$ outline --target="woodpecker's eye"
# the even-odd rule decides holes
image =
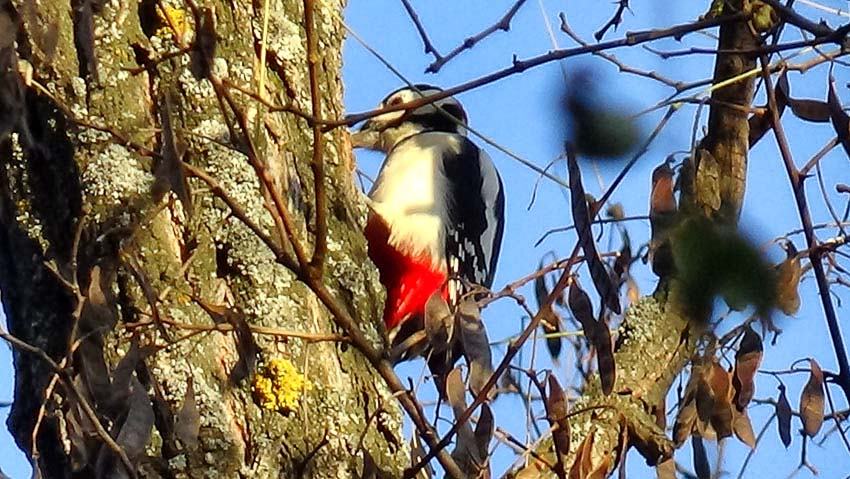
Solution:
[[[389,106],[394,106],[402,104],[402,102],[403,102],[401,97],[395,97],[389,101]]]

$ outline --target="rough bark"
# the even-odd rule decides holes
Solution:
[[[257,224],[274,236],[275,223],[264,206],[261,185],[243,153],[231,110],[221,106],[210,82],[193,76],[193,56],[186,52],[163,58],[190,42],[197,25],[183,2],[173,4],[171,26],[156,1],[22,0],[1,2],[2,13],[16,29],[17,49],[0,47],[6,65],[14,65],[14,55],[33,67],[33,84],[17,84],[17,71],[3,77],[22,92],[22,109],[10,134],[0,130],[0,287],[11,333],[61,362],[81,329],[76,322],[93,304],[89,282],[95,265],[103,272],[104,292],[119,315],[113,329],[90,334],[102,351],[107,370],[113,373],[135,338],[140,344],[156,346],[135,374],[158,413],[179,411],[191,377],[201,421],[197,449],[163,436],[171,419],[160,417],[139,463],[141,477],[354,477],[363,469],[364,451],[390,476],[398,476],[408,457],[401,434],[401,416],[382,381],[356,350],[339,341],[315,342],[256,333],[260,360],[288,358],[313,386],[300,392],[298,406],[287,414],[260,408],[252,397],[250,378],[233,386],[227,380],[239,356],[232,332],[190,331],[150,321],[156,315],[177,323],[210,326],[214,322],[199,304],[230,305],[252,326],[319,334],[340,333],[309,289],[199,180],[189,179],[193,210],[170,193],[157,201],[154,171],[162,160],[164,109],[168,108],[184,160],[213,176]],[[382,300],[376,272],[369,265],[361,232],[365,209],[351,180],[351,156],[345,132],[337,130],[326,135],[325,155],[329,232],[325,282],[376,345],[382,340],[375,324]],[[255,99],[232,93],[254,131],[250,134],[296,222],[300,241],[311,246],[316,214],[311,159],[313,137],[306,121],[290,113],[270,113]],[[270,1],[265,97],[271,102],[311,111],[302,1]],[[218,40],[212,70],[217,77],[256,92],[264,2],[205,2],[213,13]],[[92,477],[97,450],[87,450],[89,462],[81,464],[68,441],[69,389],[63,382],[51,394],[37,438],[38,466],[46,478]],[[15,351],[15,399],[8,425],[22,450],[33,453],[31,435],[54,370],[36,356]],[[341,0],[318,1],[315,14],[320,54],[319,79],[324,118],[341,117]],[[84,392],[88,392],[85,358],[79,350],[67,369]],[[153,311],[147,285],[160,297]],[[147,58],[153,62],[140,72],[130,72]],[[121,425],[101,416],[105,428]],[[275,235],[277,243],[289,248],[285,239]],[[141,272],[130,271],[135,260]],[[78,249],[73,238],[81,231]]]

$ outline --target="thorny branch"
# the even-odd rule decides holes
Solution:
[[[594,37],[598,42],[602,39],[608,30],[612,28],[616,29],[621,23],[623,14],[629,7],[629,0],[618,0],[618,8],[614,14],[598,31],[594,33]]]
[[[833,379],[842,389],[846,397],[850,400],[850,364],[835,310],[830,295],[829,284],[825,274],[821,260],[822,251],[818,246],[818,241],[815,235],[806,197],[804,185],[804,178],[797,169],[780,120],[775,91],[769,71],[767,67],[768,63],[766,58],[762,55],[761,60],[763,71],[763,78],[767,93],[770,116],[772,127],[789,180],[791,184],[809,252],[809,260],[814,273],[831,340],[836,356],[839,367],[838,376]]]

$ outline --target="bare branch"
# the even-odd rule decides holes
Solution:
[[[328,131],[343,126],[352,126],[364,120],[389,112],[414,109],[503,79],[512,75],[552,62],[584,54],[641,44],[665,38],[680,38],[687,34],[728,23],[746,20],[750,15],[738,12],[733,14],[675,26],[668,28],[627,33],[623,38],[584,47],[556,50],[526,60],[514,59],[511,66],[431,95],[398,105],[393,105],[367,112],[348,115],[342,120],[328,121],[323,130]],[[826,43],[835,40],[831,37],[811,40],[811,44]]]
[[[409,0],[402,0],[402,4],[413,22],[424,44],[424,50],[426,54],[432,54],[437,61],[443,58],[431,42],[423,25],[418,15],[409,2]]]
[[[425,72],[428,73],[437,73],[447,63],[462,52],[473,48],[476,44],[497,31],[509,31],[512,19],[527,0],[518,0],[499,21],[475,35],[467,38],[458,46],[444,57],[439,56],[435,52],[435,61],[430,64]],[[407,4],[406,0],[402,1]]]

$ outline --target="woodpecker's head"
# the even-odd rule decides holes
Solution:
[[[399,141],[414,134],[426,131],[439,131],[466,135],[466,130],[463,126],[468,119],[460,103],[453,97],[447,97],[414,109],[394,111],[375,116],[364,123],[358,132],[352,135],[353,146],[389,152]],[[424,84],[419,84],[412,87],[403,87],[389,94],[379,105],[379,109],[400,105],[441,92],[440,88]]]

